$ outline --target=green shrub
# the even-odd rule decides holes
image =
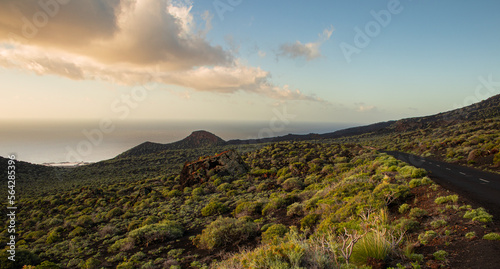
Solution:
[[[192,194],[192,196],[201,196],[205,194],[204,189],[202,187],[198,187],[198,188],[193,189]]]
[[[304,211],[303,207],[301,203],[296,202],[287,207],[287,216],[298,216],[303,215]]]
[[[46,242],[48,244],[53,244],[60,241],[62,238],[61,234],[64,228],[58,227],[49,232],[49,233],[47,237]]]
[[[140,261],[146,258],[147,256],[146,254],[140,251],[131,256],[129,260],[132,261]]]
[[[435,203],[437,204],[441,204],[449,202],[457,203],[458,201],[458,195],[451,195],[447,196],[442,196],[435,199]]]
[[[87,215],[83,215],[79,217],[76,222],[76,225],[85,227],[89,227],[93,225],[93,221],[91,217],[92,216]]]
[[[411,180],[410,179],[409,186],[411,188],[413,188],[423,185],[422,182],[422,180],[418,178],[416,178]]]
[[[142,222],[139,220],[133,220],[128,224],[127,229],[129,231],[131,231],[140,227],[141,227]]]
[[[197,247],[207,249],[213,249],[219,247],[223,247],[232,244],[236,244],[239,242],[247,240],[256,234],[257,228],[256,224],[252,222],[249,222],[243,219],[227,218],[218,217],[218,219],[211,223],[204,229],[200,235],[197,235],[193,241]]]
[[[284,236],[288,232],[288,228],[285,225],[281,224],[272,224],[272,225],[268,227],[266,231],[262,233],[262,238],[263,242],[270,242],[277,238],[280,238]]]
[[[447,225],[447,221],[443,219],[437,219],[439,220],[435,220],[431,222],[431,226],[436,229],[437,228],[442,227]]]
[[[121,252],[127,251],[133,249],[135,245],[135,241],[133,238],[127,237],[122,239],[121,239],[114,242],[108,249],[109,252],[114,252],[123,251]]]
[[[398,210],[399,212],[399,213],[403,214],[409,211],[410,207],[407,203],[405,203],[401,205]]]
[[[107,219],[111,219],[122,215],[123,214],[123,210],[120,208],[114,207],[116,208],[114,208],[107,213],[106,216]]]
[[[179,190],[175,189],[173,190],[172,190],[167,193],[167,197],[171,198],[178,197],[182,195],[182,192]],[[189,190],[190,191],[191,191],[190,187]]]
[[[61,267],[57,264],[53,262],[47,261],[43,261],[42,263],[32,268],[35,269],[61,269]],[[22,268],[24,269],[24,267]],[[29,269],[29,267],[27,268]]]
[[[86,233],[85,229],[79,226],[76,226],[78,227],[74,227],[76,228],[74,229],[69,233],[69,237],[74,237],[85,234]]]
[[[389,254],[391,250],[391,245],[387,240],[382,233],[376,232],[370,232],[360,239],[354,246],[352,251],[352,255],[350,260],[354,263],[358,265],[362,265],[366,264],[369,258],[373,258],[377,260],[384,260]]]
[[[447,258],[445,257],[449,254],[445,251],[443,250],[439,250],[435,252],[434,251],[433,255],[435,259],[435,260],[442,261],[443,261]]]
[[[412,167],[407,165],[398,169],[398,171],[402,176],[407,178],[411,177],[412,178],[419,178],[423,177],[427,175],[427,173],[424,169]]]
[[[419,240],[421,244],[425,245],[427,244],[434,239],[437,235],[438,234],[435,231],[431,230],[428,231],[427,231],[418,235],[418,240]]]
[[[262,210],[262,215],[266,216],[273,213],[277,211],[278,209],[283,208],[286,206],[286,200],[282,198],[274,198],[266,204],[266,205]]]
[[[161,241],[174,239],[178,238],[182,236],[184,231],[182,226],[176,222],[172,221],[168,221],[164,223],[162,223],[147,225],[129,232],[129,237],[133,238],[137,244],[143,244],[150,243],[154,241]]]
[[[223,183],[217,187],[217,190],[220,192],[226,192],[230,190],[231,188],[231,184],[229,183]]]
[[[410,191],[408,187],[407,186],[398,184],[383,183],[376,186],[372,193],[377,197],[382,198],[385,202],[387,206],[397,199],[406,197],[409,193]]]
[[[303,185],[303,183],[297,178],[289,178],[281,184],[284,190],[288,191],[298,190],[302,189]]]
[[[466,212],[463,217],[466,218],[472,219],[472,221],[476,221],[484,223],[492,222],[492,220],[493,216],[487,213],[485,209],[483,208],[477,208],[479,209],[474,209]]]
[[[410,219],[404,218],[400,218],[397,223],[396,226],[396,228],[411,232],[416,230],[420,227],[420,223],[417,221]]]
[[[418,169],[413,169],[412,174],[411,172],[411,177],[414,178],[419,178],[423,177],[427,175],[427,171],[426,170],[421,168],[416,168]]]
[[[260,214],[262,210],[262,203],[258,202],[243,202],[239,204],[238,204],[233,212],[233,215],[237,217],[246,216],[251,216],[255,214]]]
[[[472,239],[476,237],[476,236],[475,232],[469,232],[464,236],[468,239]]]
[[[92,257],[91,257],[85,261],[81,267],[83,269],[98,269],[101,263],[100,261]]]
[[[490,240],[496,240],[500,241],[500,234],[496,233],[490,233],[485,235],[484,234],[483,239]]]
[[[227,206],[224,204],[218,201],[212,200],[214,201],[209,202],[201,211],[201,214],[204,216],[210,216],[223,214],[229,210]]]
[[[421,184],[424,185],[428,185],[433,183],[433,181],[428,177],[426,176],[421,179]]]
[[[417,207],[411,209],[409,215],[412,218],[419,218],[424,216],[428,214],[429,213],[425,210]]]
[[[116,267],[116,269],[133,269],[137,268],[136,264],[132,261],[126,261],[119,263]]]
[[[300,224],[301,222],[301,229],[310,229],[314,227],[320,219],[320,215],[316,214],[310,214],[301,219]]]

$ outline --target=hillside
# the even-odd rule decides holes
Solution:
[[[20,268],[25,264],[37,265],[44,261],[38,268],[260,268],[336,268],[357,268],[367,265],[376,268],[396,267],[403,268],[447,268],[469,268],[480,262],[483,268],[494,268],[500,262],[495,254],[497,243],[482,238],[500,230],[487,211],[470,206],[470,202],[443,189],[426,177],[426,171],[412,167],[385,154],[356,145],[336,144],[325,140],[319,143],[301,142],[286,142],[274,143],[241,155],[220,153],[209,157],[195,158],[184,167],[196,164],[192,169],[183,169],[189,176],[181,176],[181,169],[167,168],[162,176],[155,176],[144,170],[137,180],[108,183],[105,178],[84,186],[61,190],[57,185],[52,193],[25,195],[18,202],[20,235],[16,251],[19,255],[15,266],[2,268]],[[235,173],[227,173],[232,161],[246,167]],[[0,266],[8,265],[7,251],[0,252]],[[8,235],[5,225],[0,230],[1,241],[5,243]],[[344,245],[354,239],[359,240],[351,252]],[[140,166],[146,169],[157,165],[146,162]],[[102,168],[95,166],[87,166],[96,173]],[[366,254],[364,247],[375,252]]]

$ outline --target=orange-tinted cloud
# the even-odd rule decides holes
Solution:
[[[226,51],[221,46],[209,44],[204,35],[211,29],[210,14],[204,12],[201,19],[205,21],[205,29],[197,25],[191,11],[192,6],[183,2],[163,0],[89,0],[85,1],[69,0],[42,0],[38,1],[18,0],[6,0],[0,2],[0,66],[27,70],[40,74],[53,74],[74,79],[90,79],[103,80],[126,84],[135,84],[153,82],[178,85],[200,91],[209,91],[229,93],[241,90],[260,94],[279,99],[319,100],[318,98],[305,95],[298,91],[292,91],[284,87],[278,87],[269,82],[270,73],[259,68],[242,65],[230,51]]]

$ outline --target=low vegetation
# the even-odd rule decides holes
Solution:
[[[104,168],[102,177],[85,186],[77,184],[72,188],[49,185],[37,191],[26,186],[32,195],[22,195],[19,200],[19,208],[30,208],[19,212],[20,226],[16,267],[5,267],[6,262],[5,250],[0,255],[0,268],[20,268],[24,265],[37,266],[32,268],[311,268],[350,268],[376,266],[407,268],[422,266],[446,266],[450,258],[446,244],[453,235],[468,240],[482,240],[483,232],[466,236],[462,225],[449,226],[452,221],[463,220],[472,228],[492,222],[492,217],[484,209],[467,207],[456,195],[448,193],[432,182],[425,170],[418,169],[377,151],[353,144],[337,144],[330,141],[280,142],[240,151],[243,160],[250,170],[243,175],[219,174],[215,170],[203,171],[209,179],[187,186],[182,183],[179,176],[182,157],[173,157],[170,164],[160,168],[170,159],[163,157],[128,157],[127,161],[142,162],[131,166],[140,169],[126,179],[118,180],[125,175],[119,172],[109,178],[108,168]],[[98,173],[101,164],[67,173],[75,174]],[[0,233],[3,243],[7,238],[8,234],[4,225]],[[484,233],[487,240],[497,240],[495,236]],[[115,169],[123,160],[113,160]]]

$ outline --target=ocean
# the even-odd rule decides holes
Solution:
[[[48,163],[79,162],[95,162],[112,158],[133,147],[147,141],[161,143],[170,143],[183,139],[196,130],[206,130],[220,137],[225,140],[259,138],[279,136],[290,134],[326,133],[354,126],[358,126],[361,124],[335,123],[322,123],[290,122],[279,124],[271,122],[228,122],[206,121],[152,121],[118,122],[119,123],[92,121],[23,121],[19,122],[3,121],[0,125],[0,156],[6,157],[11,154],[15,154],[18,160],[39,164]]]

